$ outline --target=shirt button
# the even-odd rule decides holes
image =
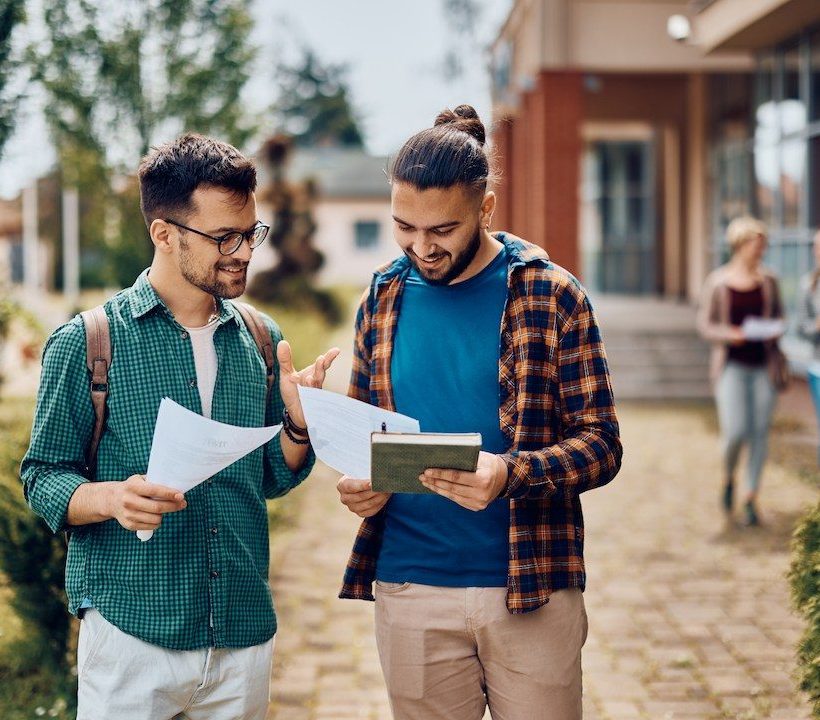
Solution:
[[[196,379],[191,379],[189,382],[189,387],[193,389],[197,387],[197,383]]]
[[[216,527],[212,527],[211,530],[211,534],[213,535],[217,535],[218,531],[218,528]]]
[[[180,334],[181,339],[183,339],[183,340],[188,338],[188,332],[184,331],[183,330]]]
[[[210,573],[210,577],[213,579],[215,579],[219,577],[219,572],[217,571],[211,571]]]

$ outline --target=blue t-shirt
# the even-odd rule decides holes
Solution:
[[[392,388],[397,411],[418,418],[423,432],[481,432],[483,451],[504,453],[509,445],[499,425],[499,359],[501,319],[507,296],[508,253],[504,248],[478,275],[454,285],[438,286],[427,284],[414,269],[409,274],[402,297],[391,362]],[[509,500],[496,499],[484,511],[473,512],[439,495],[394,494],[387,506],[383,541],[377,564],[377,579],[390,582],[405,582],[454,587],[502,587],[507,585],[508,557]]]

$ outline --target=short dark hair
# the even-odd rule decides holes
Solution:
[[[199,186],[212,186],[226,189],[236,194],[238,201],[247,202],[249,196],[256,188],[256,170],[253,161],[245,157],[233,146],[212,138],[193,133],[186,133],[173,141],[153,148],[142,160],[139,169],[141,208],[146,223],[149,227],[153,220],[171,215],[185,215],[193,209],[192,195]]]
[[[390,166],[388,174],[391,182],[406,182],[422,190],[433,188],[446,188],[462,184],[483,194],[491,177],[489,157],[485,145],[486,135],[484,125],[471,105],[459,105],[453,110],[445,109],[435,119],[434,126],[418,133],[405,142]]]

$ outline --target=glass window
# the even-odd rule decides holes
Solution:
[[[780,170],[777,144],[761,144],[754,147],[754,203],[756,215],[769,226],[773,224],[775,217],[775,208]]]
[[[793,139],[782,142],[780,157],[780,195],[782,199],[782,223],[785,228],[797,228],[801,223],[801,217],[800,212],[805,185],[806,142],[801,139]]]
[[[808,114],[806,104],[801,92],[801,54],[798,47],[792,47],[785,51],[783,57],[783,93],[778,104],[779,110],[779,129],[781,137],[789,137],[801,132],[806,128]]]
[[[755,88],[755,126],[762,124],[771,125],[774,118],[773,111],[775,96],[774,80],[776,63],[774,53],[767,53],[760,57],[757,68]],[[761,118],[761,111],[764,116]]]
[[[717,202],[717,213],[720,232],[724,231],[729,222],[734,218],[751,212],[750,204],[752,172],[752,154],[743,143],[726,143],[717,149],[717,164],[716,169],[718,193]]]
[[[810,40],[810,104],[811,108],[810,115],[810,120],[820,120],[820,29],[811,35]]]
[[[379,232],[380,226],[378,222],[372,221],[357,221],[355,224],[355,247],[358,249],[367,250],[377,247],[379,243]]]
[[[808,145],[808,189],[807,193],[808,213],[808,224],[810,228],[820,228],[820,135],[809,138]]]

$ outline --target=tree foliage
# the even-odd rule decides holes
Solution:
[[[270,182],[259,190],[260,201],[270,204],[273,211],[273,221],[269,239],[277,254],[277,265],[255,275],[248,288],[248,293],[252,298],[269,303],[287,304],[299,297],[301,310],[317,310],[330,324],[337,324],[341,319],[341,309],[336,300],[329,292],[314,287],[313,279],[323,264],[325,257],[312,245],[316,227],[313,217],[313,207],[316,196],[316,187],[312,181],[290,182],[286,176],[287,161],[292,149],[292,137],[279,134],[267,140],[262,149],[262,161],[266,164]]]
[[[347,79],[348,66],[341,64],[323,63],[311,49],[303,48],[299,59],[292,64],[280,63],[276,72],[280,93],[274,108],[274,114],[280,130],[293,137],[297,146],[341,146],[362,148],[364,142],[359,120],[352,107]]]
[[[81,244],[84,255],[82,282],[87,285],[133,277],[151,261],[152,249],[141,220],[134,222],[134,212],[121,212],[126,201],[134,201],[134,192],[129,184],[123,192],[112,189],[112,182],[118,173],[133,173],[141,156],[154,144],[188,130],[211,134],[241,147],[257,131],[240,97],[249,77],[255,50],[250,41],[252,25],[248,0],[150,0],[122,3],[112,0],[51,0],[43,6],[44,41],[30,48],[29,61],[48,98],[47,120],[55,143],[63,182],[79,189],[81,200]]]
[[[451,41],[443,57],[442,68],[445,79],[450,80],[456,80],[462,77],[465,71],[465,49],[471,49],[474,53],[478,42],[479,23],[484,9],[482,0],[442,0],[442,7],[446,23],[450,32]],[[470,57],[467,62],[472,62],[474,58]]]
[[[807,693],[813,708],[813,717],[820,718],[820,504],[817,504],[801,521],[794,534],[792,563],[789,577],[791,586],[793,604],[806,621],[806,627],[797,649],[798,671],[801,690]]]
[[[25,0],[0,0],[0,155],[14,129],[18,106],[22,96],[21,91],[13,86],[16,75],[20,69],[20,61],[14,57],[13,36],[15,30],[23,21],[25,17]]]
[[[58,0],[47,3],[43,15],[48,39],[30,53],[38,78],[51,98],[49,118],[59,148],[71,141],[105,156],[109,167],[124,161],[126,169],[133,170],[137,160],[162,136],[188,130],[214,134],[236,145],[244,144],[256,128],[247,121],[239,95],[248,79],[255,51],[249,41],[252,22],[245,0],[147,0],[138,3],[92,2],[85,0]]]

